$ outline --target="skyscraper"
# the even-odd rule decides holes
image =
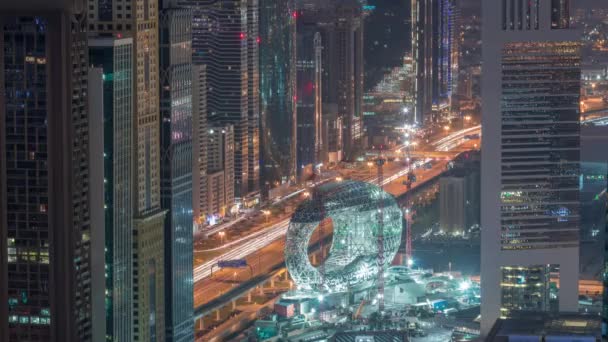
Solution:
[[[93,88],[89,92],[93,100],[101,102],[103,125],[103,183],[105,239],[105,257],[106,331],[110,337],[115,327],[119,329],[129,320],[133,312],[133,249],[133,204],[134,198],[132,189],[133,183],[133,141],[132,137],[133,117],[133,38],[94,37],[89,39],[89,60],[91,65],[103,71],[103,85],[102,94],[93,93]],[[101,95],[101,99],[94,98]],[[97,113],[92,111],[91,116]]]
[[[259,49],[260,41],[259,22],[261,13],[260,0],[247,0],[247,32],[246,36],[247,44],[248,78],[248,151],[247,190],[250,196],[258,194],[260,189],[260,118],[260,53]]]
[[[71,342],[92,340],[91,285],[91,236],[89,192],[89,128],[87,94],[88,67],[85,12],[82,1],[1,1],[0,6],[0,71],[1,75],[0,120],[0,341],[32,341]]]
[[[161,127],[161,206],[168,214],[165,222],[164,257],[165,291],[165,319],[166,341],[183,342],[194,340],[193,311],[193,204],[192,197],[193,131],[192,78],[193,80],[191,37],[192,16],[189,9],[178,9],[165,4],[160,13],[160,51]]]
[[[206,136],[206,140],[208,159],[208,166],[207,173],[208,177],[207,186],[207,198],[208,212],[212,217],[223,216],[230,212],[234,204],[234,190],[232,186],[234,170],[234,152],[235,146],[234,133],[234,129],[232,125],[225,126],[214,124],[210,126]]]
[[[258,90],[255,80],[259,72],[253,68],[257,67],[257,37],[249,37],[257,32],[257,15],[253,8],[258,4],[253,0],[179,0],[179,4],[191,8],[193,12],[193,63],[207,65],[207,91],[208,122],[223,125],[234,125],[235,145],[234,168],[235,196],[242,201],[249,193],[258,190],[259,174],[259,165],[249,165],[252,161],[256,163],[257,148],[251,145],[259,144],[258,114],[256,94]],[[250,38],[255,39],[255,43]]]
[[[334,40],[329,40],[326,49],[330,61],[326,72],[335,73],[334,78],[330,77],[325,91],[331,95],[330,89],[338,89],[331,100],[338,104],[338,113],[343,119],[343,142],[344,152],[347,159],[352,158],[360,146],[363,134],[362,121],[363,77],[363,50],[364,24],[360,3],[356,1],[341,1],[336,4],[335,33]],[[333,78],[335,84],[330,83]]]
[[[164,223],[166,212],[161,208],[160,193],[160,156],[159,95],[158,4],[155,0],[134,4],[129,1],[122,4],[105,0],[88,0],[88,21],[89,31],[104,35],[133,38],[133,81],[131,86],[133,90],[133,140],[132,144],[133,166],[133,230],[132,315],[114,325],[113,331],[106,332],[116,341],[164,341],[165,330],[164,325]]]
[[[259,18],[260,74],[261,120],[262,176],[266,191],[279,183],[293,181],[296,173],[296,117],[295,102],[296,98],[295,87],[296,74],[295,69],[295,43],[296,21],[295,2],[291,0],[282,1],[268,0],[259,0],[260,13]]]
[[[568,12],[562,12],[561,16],[553,15],[561,1],[540,0],[525,2],[525,6],[516,6],[514,1],[483,2],[483,74],[482,78],[483,126],[481,218],[482,234],[481,264],[482,294],[482,334],[487,334],[496,318],[510,316],[518,311],[547,311],[553,307],[548,284],[548,273],[559,271],[559,286],[556,310],[576,312],[578,303],[579,245],[579,131],[580,53],[578,32],[568,29]]]
[[[362,137],[363,49],[363,36],[364,24],[361,9],[361,4],[355,0],[324,1],[314,0],[308,0],[298,3],[298,25],[306,25],[315,26],[319,33],[323,44],[322,62],[323,68],[323,90],[322,94],[323,104],[323,116],[327,127],[326,132],[328,138],[323,140],[326,143],[330,161],[338,161],[352,157],[360,145]]]
[[[324,158],[322,153],[323,137],[322,93],[323,89],[322,78],[322,56],[323,44],[321,35],[314,26],[302,24],[298,25],[297,34],[297,91],[296,95],[297,103],[297,129],[296,140],[297,170],[299,175],[306,166],[323,162]]]
[[[414,88],[414,110],[415,120],[421,123],[435,120],[432,113],[441,108],[447,108],[451,100],[452,91],[456,85],[458,58],[458,40],[456,36],[458,31],[457,19],[458,15],[456,0],[413,0],[411,5],[412,41],[412,53],[416,78]]]
[[[206,65],[193,65],[192,91],[193,139],[193,169],[192,173],[193,177],[193,215],[198,225],[204,224],[208,214],[207,191],[207,161],[208,157],[207,138],[207,96]]]
[[[108,272],[106,260],[106,226],[105,221],[106,209],[104,205],[105,201],[104,176],[105,172],[104,143],[104,108],[103,102],[104,86],[103,68],[90,67],[88,73],[88,80],[87,84],[89,121],[88,125],[89,137],[89,197],[91,233],[90,263],[91,275],[90,279],[91,285],[91,317],[92,323],[91,336],[92,342],[101,342],[106,340],[107,323],[110,316],[106,314],[110,312],[107,306],[111,304],[110,297],[113,292],[106,293],[106,285]]]

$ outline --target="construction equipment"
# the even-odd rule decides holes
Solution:
[[[384,199],[381,195],[378,202],[378,235],[377,239],[378,251],[377,261],[378,265],[377,291],[378,295],[378,307],[381,314],[384,310],[384,267],[385,263],[384,256],[384,212]],[[377,181],[381,191],[383,188],[384,181],[383,176],[383,167],[385,163],[385,160],[383,156],[383,151],[384,147],[382,144],[378,150],[378,158],[376,159],[377,171]]]
[[[411,220],[412,214],[410,209],[406,207],[404,211],[405,213],[406,235],[406,239],[405,254],[406,258],[405,262],[408,267],[411,267],[413,262],[412,249],[412,233],[411,228],[412,224]]]
[[[364,299],[363,299],[358,307],[358,308],[353,316],[352,320],[357,320],[361,315],[362,311],[364,307],[367,303],[368,302]]]

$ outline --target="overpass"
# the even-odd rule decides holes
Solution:
[[[231,245],[227,252],[211,258],[194,269],[195,320],[199,320],[210,313],[231,303],[234,299],[245,295],[274,277],[282,270],[284,241],[282,238],[290,221],[286,219],[273,224],[266,229],[235,241]],[[415,192],[417,188],[421,187],[445,171],[446,159],[452,159],[458,154],[450,150],[469,140],[464,137],[470,135],[480,134],[480,126],[475,126],[461,131],[455,132],[434,143],[436,151],[414,152],[424,158],[409,167],[398,169],[396,173],[384,179],[385,189],[398,197],[411,189],[406,190],[399,180],[408,174],[415,166],[419,166],[434,158],[441,159],[430,169],[421,168],[415,171],[419,179],[411,190]],[[251,270],[247,269],[227,270],[217,272],[218,276],[214,273],[214,279],[210,279],[211,270],[218,260],[243,259],[247,259],[247,263],[253,266]],[[373,183],[377,183],[377,178],[372,176],[367,180]],[[223,280],[217,281],[218,277],[226,277],[232,281]]]
[[[391,158],[399,158],[404,159],[408,157],[415,158],[433,158],[437,159],[454,158],[459,152],[445,151],[429,151],[415,150],[407,152],[402,150],[400,151],[388,151],[382,154],[384,157]],[[377,153],[369,152],[365,154],[370,157],[376,157]]]
[[[597,109],[588,111],[581,113],[581,123],[586,124],[590,124],[598,126],[604,126],[608,125],[608,106],[607,108]],[[595,115],[597,114],[604,114],[602,115]]]

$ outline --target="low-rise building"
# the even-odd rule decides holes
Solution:
[[[520,314],[515,317],[506,319],[500,319],[496,321],[485,341],[490,342],[529,341],[558,341],[562,342],[583,341],[588,342],[601,341],[601,320],[599,316],[595,315],[586,315],[575,313],[547,313],[533,312],[535,313]]]

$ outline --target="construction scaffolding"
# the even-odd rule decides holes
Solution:
[[[331,293],[344,292],[363,282],[377,280],[379,252],[383,248],[382,259],[385,269],[394,258],[399,248],[402,232],[402,213],[394,197],[375,185],[363,182],[346,180],[323,185],[317,188],[310,199],[300,205],[293,215],[287,232],[285,250],[285,258],[287,269],[299,290],[312,291],[319,293]],[[308,257],[308,245],[315,230],[325,218],[331,219],[333,226],[333,238],[328,257],[321,265],[313,266]],[[382,220],[378,219],[380,201],[382,205]],[[378,239],[382,235],[383,245],[379,249]]]

